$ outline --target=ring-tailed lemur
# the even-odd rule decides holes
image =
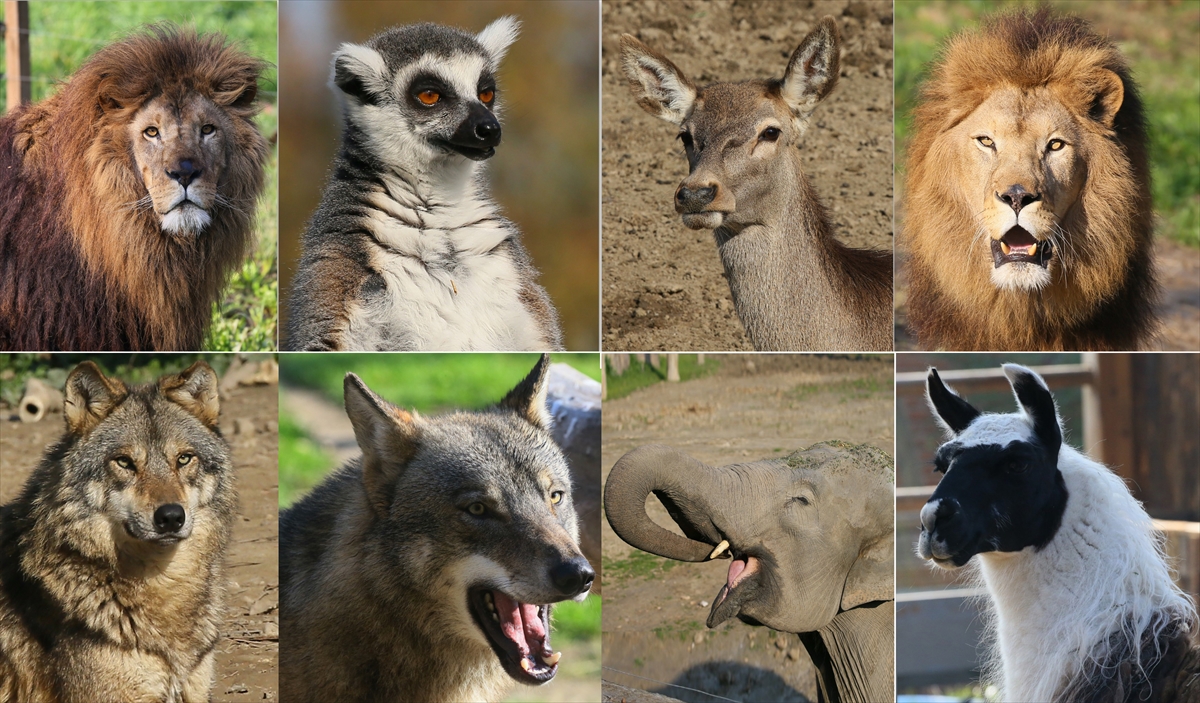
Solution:
[[[497,118],[500,96],[495,76],[499,62],[518,34],[519,22],[503,16],[476,35],[431,23],[390,28],[361,45],[346,43],[334,54],[332,83],[345,95],[345,123],[341,149],[334,161],[324,195],[304,234],[302,255],[292,288],[286,350],[554,350],[562,348],[558,318],[513,224],[499,215],[497,206],[488,198],[480,167],[500,142],[501,128]]]

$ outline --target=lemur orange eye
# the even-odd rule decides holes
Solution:
[[[147,128],[143,131],[144,135],[149,138],[155,138],[159,135],[159,131],[157,127],[152,126]]]
[[[478,96],[481,102],[486,103],[491,103],[494,98],[494,90],[488,89],[480,92]]]
[[[430,107],[440,101],[441,96],[437,91],[431,90],[424,90],[417,95],[418,100],[423,104]]]

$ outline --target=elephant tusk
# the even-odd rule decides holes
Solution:
[[[709,555],[707,559],[711,560],[716,558],[720,555],[729,547],[729,542],[726,540],[722,540],[714,549]]]

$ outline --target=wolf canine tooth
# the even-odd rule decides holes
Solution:
[[[547,664],[551,666],[555,665],[560,661],[562,653],[559,651],[554,651],[550,655],[543,658],[543,661]]]
[[[729,542],[726,540],[722,540],[713,550],[708,557],[709,560],[717,558],[721,554],[729,547]]]
[[[531,670],[532,666],[528,658],[522,658],[520,665],[523,670],[527,672]]]

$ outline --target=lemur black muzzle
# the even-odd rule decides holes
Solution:
[[[452,135],[444,144],[453,151],[473,160],[484,160],[494,155],[496,146],[501,142],[501,127],[494,114],[480,103],[471,103],[467,116]]]

